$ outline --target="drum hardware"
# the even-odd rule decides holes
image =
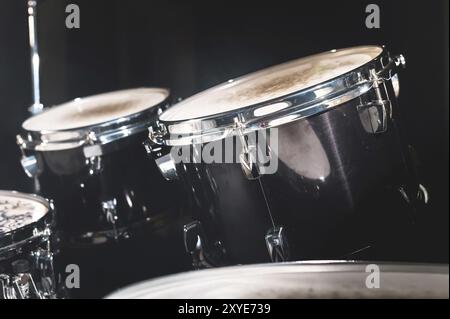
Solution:
[[[151,125],[148,129],[149,133],[149,137],[151,141],[153,141],[157,144],[161,144],[165,141],[163,139],[166,134],[168,133],[165,125],[159,122],[157,122],[156,125],[152,126]]]
[[[260,179],[260,171],[259,166],[257,160],[257,153],[258,151],[255,139],[253,135],[244,135],[244,120],[241,114],[240,116],[235,118],[236,127],[238,136],[240,140],[242,146],[242,150],[239,156],[240,161],[243,172],[246,178],[250,180]]]
[[[15,298],[15,294],[14,287],[11,282],[11,277],[7,275],[1,274],[0,275],[0,289],[1,287],[0,293],[0,297],[4,299],[11,299]]]
[[[283,262],[289,260],[289,248],[287,239],[283,227],[275,227],[270,229],[265,237],[266,244],[269,254],[271,262]]]
[[[21,160],[21,164],[23,168],[24,171],[29,178],[33,178],[38,176],[40,171],[40,170],[36,156],[32,155],[30,156],[23,156]]]
[[[414,197],[414,193],[413,196],[408,195],[408,194],[404,186],[400,186],[398,189],[402,199],[406,202],[406,204],[412,207],[414,214],[420,213],[422,208],[423,209],[428,205],[429,199],[429,195],[428,191],[424,185],[420,184],[418,186],[417,192]]]
[[[394,72],[400,68],[405,69],[406,67],[406,59],[403,54],[392,56],[388,53],[387,55],[380,58],[380,70],[376,72],[377,76],[380,78],[382,78],[387,81],[391,80],[392,76],[393,76],[398,73]],[[387,48],[384,46],[381,47],[385,50]]]
[[[26,175],[30,178],[34,178],[38,176],[41,172],[41,166],[39,165],[39,161],[37,157],[35,155],[31,155],[27,156],[25,152],[25,145],[26,143],[23,138],[19,135],[17,135],[16,138],[16,142],[21,152],[21,165]]]
[[[392,74],[392,70],[395,68],[406,68],[406,61],[405,57],[401,54],[394,57],[389,57],[388,63],[386,65],[384,69],[389,71],[387,72],[383,70],[379,73],[382,78],[387,73],[388,73],[388,77],[383,79],[387,81],[391,80],[393,88],[394,92],[396,98],[398,98],[400,93],[400,86],[399,77],[398,73]]]
[[[95,175],[99,174],[102,170],[103,166],[101,157],[103,153],[101,146],[97,144],[98,140],[94,132],[89,132],[87,135],[87,142],[88,146],[83,147],[83,153],[86,159],[86,163],[88,168],[89,175]]]
[[[245,176],[248,180],[258,180],[259,185],[265,201],[268,213],[270,217],[273,227],[267,231],[265,238],[266,245],[271,262],[280,262],[289,260],[289,253],[288,242],[282,226],[275,226],[275,224],[268,200],[261,179],[261,174],[259,164],[257,157],[260,151],[258,147],[255,134],[250,134],[244,135],[243,130],[244,125],[243,124],[244,120],[241,114],[241,116],[235,118],[237,133],[242,145],[242,151],[239,157],[242,169]]]
[[[165,179],[169,181],[178,179],[178,175],[176,169],[175,162],[171,153],[170,148],[165,148],[153,142],[152,139],[146,139],[143,143],[147,153],[156,164],[162,175]],[[154,139],[153,130],[150,126],[150,134]]]
[[[57,281],[55,277],[54,260],[54,255],[51,251],[49,246],[47,250],[41,249],[32,252],[31,256],[32,256],[36,269],[39,269],[41,273],[41,285],[43,292],[43,296],[52,298],[56,293],[56,289]]]
[[[419,184],[418,194],[417,195],[417,199],[425,204],[425,205],[428,204],[429,200],[429,194],[427,189],[421,184]]]
[[[50,243],[52,232],[50,227],[53,220],[54,206],[52,202],[36,196],[12,192],[0,191],[0,195],[3,199],[2,212],[7,214],[0,217],[0,223],[4,226],[5,231],[0,234],[0,242],[4,245],[0,247],[0,290],[0,299],[50,299],[56,297],[56,282],[53,261],[54,255]]]
[[[407,204],[411,204],[411,201],[404,187],[399,187],[398,190],[400,193],[402,197],[405,201]]]
[[[27,0],[28,16],[28,21],[29,43],[30,47],[31,69],[32,78],[33,94],[33,105],[29,107],[28,111],[32,114],[37,114],[43,111],[43,105],[40,100],[40,84],[39,73],[40,61],[38,49],[38,43],[37,20],[37,0]]]
[[[99,174],[102,170],[103,166],[102,162],[102,158],[99,156],[95,156],[87,159],[86,162],[88,169],[89,175],[95,175]]]
[[[9,279],[11,283],[9,287],[10,291],[5,293],[6,299],[55,299],[56,297],[54,279],[50,277],[41,277],[41,281],[40,284],[41,290],[38,289],[34,279],[32,275],[28,272],[24,273],[18,273]],[[8,289],[7,284],[4,288]]]
[[[386,132],[388,119],[392,119],[392,104],[388,97],[384,79],[379,77],[373,68],[370,72],[373,82],[373,86],[376,98],[368,102],[365,102],[359,105],[358,108],[363,125],[367,132],[377,134]]]
[[[398,74],[396,74],[392,76],[391,79],[392,84],[395,96],[398,98],[400,94],[400,85],[399,78]]]
[[[119,239],[119,233],[117,228],[116,223],[118,219],[117,210],[117,201],[114,197],[114,199],[102,202],[102,208],[106,218],[107,222],[112,225],[113,229],[113,236],[116,241]]]
[[[406,67],[406,60],[404,56],[405,55],[400,54],[395,57],[394,58],[394,62],[398,68],[400,66],[404,68]]]
[[[334,258],[360,247],[382,245],[388,239],[361,233],[351,240],[339,233],[350,231],[364,219],[377,214],[382,218],[393,220],[392,216],[385,216],[379,211],[388,206],[399,212],[390,226],[409,225],[414,203],[406,206],[398,200],[398,188],[400,184],[409,196],[417,190],[416,175],[410,167],[404,144],[392,117],[395,104],[395,85],[397,69],[405,65],[404,56],[391,56],[384,46],[361,46],[323,53],[285,63],[223,83],[174,105],[159,116],[159,124],[150,130],[151,148],[184,146],[191,147],[215,141],[225,143],[233,137],[242,142],[237,165],[180,162],[170,163],[172,171],[176,171],[193,206],[198,206],[194,220],[200,221],[208,232],[222,242],[232,263],[250,263],[274,260],[321,258]],[[277,128],[278,141],[277,150],[270,150],[271,145],[265,145],[278,160],[277,171],[272,174],[263,174],[257,140],[251,140],[250,133],[270,132],[271,128]],[[286,229],[296,229],[289,233],[289,246]],[[373,201],[374,196],[385,200]],[[310,238],[311,244],[305,242],[304,238]],[[216,184],[218,192],[212,191]]]
[[[31,269],[29,262],[26,260],[15,260],[12,264],[14,274],[11,278],[12,288],[15,292],[7,294],[16,297],[13,299],[42,299],[44,298],[37,288],[33,277],[30,273]]]
[[[199,221],[194,221],[183,226],[183,230],[185,249],[192,258],[192,266],[197,269],[216,267],[225,265],[224,258],[225,252],[220,241],[211,244],[208,240],[201,224]]]

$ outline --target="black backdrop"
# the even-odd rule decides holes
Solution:
[[[162,86],[171,88],[176,97],[185,97],[228,79],[271,65],[309,54],[330,49],[362,44],[387,44],[393,53],[403,53],[407,58],[407,69],[401,73],[401,102],[404,116],[408,125],[410,142],[415,145],[421,159],[422,180],[428,187],[432,196],[432,203],[426,235],[433,243],[426,260],[448,261],[448,84],[449,57],[448,26],[448,1],[429,0],[425,1],[322,1],[235,1],[71,0],[39,0],[39,37],[41,48],[42,99],[45,105],[54,105],[73,98],[107,91],[140,86]],[[29,190],[29,185],[19,165],[19,152],[15,144],[15,136],[27,114],[26,108],[31,104],[31,89],[27,29],[26,0],[0,0],[0,189]],[[70,3],[78,4],[81,11],[81,29],[65,29],[65,6]],[[365,25],[365,6],[370,3],[379,4],[381,11],[381,29],[367,29]]]

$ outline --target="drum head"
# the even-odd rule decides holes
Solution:
[[[9,191],[0,191],[0,242],[4,244],[3,238],[13,233],[16,233],[28,226],[32,225],[41,220],[46,216],[49,211],[49,207],[46,201],[40,197]],[[4,246],[0,244],[0,252]],[[20,236],[15,236],[18,238],[25,239]]]
[[[380,264],[374,265],[359,263],[337,262],[308,262],[306,263],[287,263],[229,267],[191,272],[166,277],[141,283],[119,291],[107,297],[113,299],[124,298],[153,299],[174,298],[179,299],[242,298],[249,299],[272,298],[449,298],[449,286],[448,265],[402,264]],[[375,267],[379,267],[379,280],[372,278]]]
[[[159,104],[168,98],[169,94],[168,90],[157,88],[140,88],[113,92],[82,98],[57,106],[53,107],[42,113],[32,117],[22,124],[23,129],[30,131],[55,131],[70,130],[82,128],[109,122],[133,115],[142,112]]]
[[[376,46],[363,46],[345,49],[335,50],[298,59],[250,74],[204,91],[175,105],[163,113],[159,118],[163,121],[180,121],[203,118],[244,108],[294,93],[314,86],[345,74],[366,64],[383,53],[383,48]]]

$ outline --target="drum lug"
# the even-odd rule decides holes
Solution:
[[[17,135],[16,138],[16,142],[19,147],[22,154],[21,161],[21,165],[26,175],[30,178],[34,178],[39,176],[42,171],[42,168],[38,159],[35,155],[26,156],[25,151],[25,147],[26,143],[24,139],[19,135]]]
[[[56,281],[54,269],[53,258],[53,253],[49,250],[39,249],[31,253],[32,258],[34,263],[34,268],[39,272],[39,276],[41,281],[42,297],[51,299],[56,297]]]
[[[90,132],[87,136],[86,140],[88,145],[83,148],[83,153],[86,159],[86,163],[88,168],[89,175],[96,175],[100,173],[103,169],[103,163],[102,158],[103,154],[103,150],[101,145],[97,144],[97,138],[94,132]]]
[[[144,141],[144,146],[147,153],[155,162],[163,177],[167,180],[177,180],[178,178],[175,162],[172,156],[170,148],[165,151],[164,147],[155,143],[151,140]]]
[[[118,220],[117,211],[117,201],[114,197],[114,199],[102,202],[102,209],[104,214],[107,222],[112,225],[113,229],[113,236],[116,241],[119,239],[119,233],[116,224]]]
[[[383,133],[387,131],[388,113],[387,115],[388,110],[386,109],[391,107],[390,101],[383,100],[381,101],[372,101],[358,106],[358,111],[360,115],[361,120],[366,131],[370,133],[375,134]]]
[[[265,238],[266,245],[269,253],[270,258],[272,262],[283,262],[289,260],[289,248],[285,232],[283,227],[274,227],[269,230],[266,235]]]
[[[261,174],[260,169],[257,162],[257,150],[256,141],[243,133],[243,120],[239,118],[235,118],[235,122],[239,138],[242,146],[242,150],[239,158],[241,165],[242,170],[246,178],[250,180],[254,180],[260,178]]]
[[[200,221],[195,221],[188,224],[184,225],[183,229],[185,249],[192,258],[192,264],[195,269],[209,268],[218,266],[222,266],[225,264],[223,260],[224,258],[225,252],[222,246],[221,242],[217,242],[212,245],[209,244]]]
[[[20,161],[23,169],[26,174],[29,178],[34,178],[40,175],[41,171],[41,167],[40,166],[37,158],[34,154],[30,156],[23,156]]]
[[[163,145],[164,143],[164,138],[167,134],[167,130],[166,126],[162,123],[157,122],[155,127],[151,126],[148,128],[149,134],[149,138],[152,142],[157,144],[159,145]]]
[[[388,128],[388,120],[392,118],[392,106],[391,102],[387,96],[387,91],[383,79],[378,77],[374,70],[371,71],[371,76],[373,83],[373,87],[375,94],[375,99],[358,105],[358,111],[364,128],[368,133],[377,134],[386,132]]]

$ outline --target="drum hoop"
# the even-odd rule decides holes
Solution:
[[[36,221],[19,228],[13,230],[1,235],[0,238],[0,260],[2,255],[10,251],[18,249],[32,242],[39,241],[41,242],[49,237],[50,225],[54,209],[52,202],[34,194],[30,194],[14,191],[6,191],[0,190],[0,195],[5,196],[11,196],[15,198],[22,198],[34,201],[44,205],[47,209],[46,213],[43,217]]]
[[[305,261],[246,265],[231,266],[219,268],[215,268],[193,271],[165,276],[159,278],[146,280],[139,283],[130,285],[113,292],[105,297],[106,299],[127,298],[141,298],[150,294],[154,295],[164,291],[164,289],[177,287],[184,289],[194,282],[197,284],[203,280],[227,279],[251,277],[258,278],[269,278],[274,275],[294,273],[299,274],[305,273],[316,274],[322,273],[335,274],[335,276],[340,276],[344,274],[362,274],[365,278],[369,273],[366,267],[370,265],[378,266],[381,272],[386,273],[421,275],[428,276],[441,275],[448,276],[449,270],[448,264],[415,263],[401,262],[360,261],[346,260],[325,260],[321,261],[311,260]],[[242,275],[242,271],[245,271],[245,276]],[[321,278],[319,274],[317,278]]]
[[[246,107],[235,110],[204,117],[189,120],[171,121],[160,120],[156,127],[150,127],[150,139],[157,144],[172,146],[180,146],[206,143],[222,139],[228,136],[239,134],[275,127],[301,119],[310,117],[327,111],[358,97],[371,90],[375,81],[388,80],[395,74],[399,63],[396,59],[391,57],[385,46],[380,46],[382,52],[372,60],[361,66],[327,81],[321,83],[284,96]],[[271,107],[276,111],[261,115],[260,114]],[[380,78],[374,81],[372,71]],[[236,122],[240,122],[237,128]]]
[[[33,131],[23,129],[23,133],[17,136],[17,143],[21,149],[30,150],[45,152],[48,151],[57,151],[77,148],[88,145],[105,145],[115,141],[146,130],[150,125],[150,121],[163,111],[169,107],[170,93],[168,88],[156,88],[167,92],[167,97],[163,101],[140,112],[124,117],[118,118],[89,126],[72,129],[48,131],[49,130]]]

